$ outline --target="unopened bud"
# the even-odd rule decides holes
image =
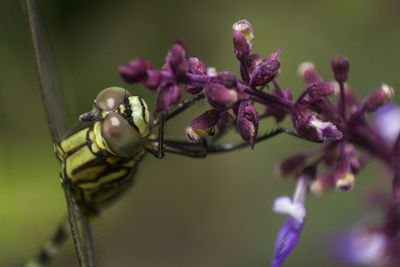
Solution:
[[[147,77],[143,84],[150,90],[154,90],[158,88],[160,86],[161,82],[161,75],[160,71],[154,70],[151,70],[147,71]]]
[[[199,59],[194,57],[190,58],[189,57],[190,69],[190,73],[196,74],[200,74],[205,75],[207,72],[205,64]]]
[[[226,130],[231,127],[234,121],[234,117],[227,111],[224,111],[219,114],[219,115],[217,123],[217,128],[222,132]]]
[[[251,77],[250,84],[251,87],[262,86],[266,85],[268,82],[272,81],[279,72],[280,64],[281,63],[277,60],[274,59],[262,62],[259,66],[257,66],[253,72]]]
[[[178,40],[176,44],[174,44],[167,55],[166,60],[172,71],[178,76],[186,74],[189,70],[190,68],[190,64],[188,59],[187,58],[187,53],[186,48],[183,43],[179,40]]]
[[[178,102],[180,98],[180,89],[176,84],[172,84],[158,89],[156,99],[156,108],[154,112],[154,116],[161,112],[167,110],[168,110]]]
[[[211,106],[215,108],[225,108],[230,106],[237,101],[238,97],[237,91],[233,89],[229,89],[221,85],[217,84],[211,84],[211,83],[206,86],[204,94],[207,101],[210,105]]]
[[[308,84],[307,89],[307,93],[312,97],[325,97],[330,96],[335,94],[335,87],[333,83],[327,82],[320,82],[316,83]]]
[[[204,130],[208,129],[216,125],[219,115],[220,112],[214,109],[212,109],[205,112],[199,116],[192,120],[191,124],[192,128]]]
[[[242,101],[239,107],[236,126],[238,131],[241,135],[242,139],[250,144],[252,149],[254,148],[255,141],[257,137],[258,133],[259,116],[255,108],[250,103],[246,101]]]
[[[317,176],[316,180],[311,182],[310,186],[310,190],[311,194],[312,194],[319,197],[320,196],[321,196],[326,192],[334,186],[332,176],[328,175],[323,175],[318,177]]]
[[[306,161],[307,157],[307,155],[303,153],[298,153],[300,154],[296,154],[284,160],[279,166],[279,170],[280,175],[285,176],[291,173],[292,173],[302,166],[303,166]]]
[[[394,96],[394,89],[386,84],[382,84],[382,86],[376,90],[373,94],[365,100],[364,105],[364,109],[369,112],[373,112],[383,105],[388,103],[390,99]]]
[[[323,81],[316,70],[314,64],[310,62],[304,62],[299,65],[298,70],[299,75],[302,77],[306,84],[309,84]]]
[[[234,31],[232,35],[233,40],[234,52],[235,55],[238,60],[243,60],[249,57],[251,49],[251,45],[250,44],[242,33],[238,31]]]
[[[138,82],[143,81],[146,79],[147,75],[147,70],[148,70],[152,69],[150,63],[142,59],[136,59],[132,60],[126,64],[119,66],[119,71],[123,79],[128,83],[134,83]]]
[[[332,60],[332,67],[334,75],[336,81],[341,82],[343,83],[347,81],[348,77],[349,69],[349,63],[347,59],[342,57],[338,57]]]
[[[216,79],[217,83],[218,83],[226,87],[227,88],[232,88],[236,87],[236,85],[237,79],[235,75],[229,72],[221,72],[217,74]]]

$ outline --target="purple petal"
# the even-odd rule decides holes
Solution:
[[[252,148],[254,148],[254,144],[258,134],[259,116],[255,108],[247,101],[242,101],[239,106],[237,118],[237,129],[241,135],[242,138],[251,145]]]
[[[154,115],[156,115],[163,111],[168,110],[178,102],[180,98],[180,91],[179,87],[175,84],[164,86],[163,86],[158,89],[156,99],[156,109],[154,113]]]
[[[226,130],[230,127],[231,127],[234,121],[234,117],[227,111],[224,111],[219,114],[219,115],[217,123],[217,127],[221,132]]]
[[[137,58],[127,63],[122,65],[118,68],[121,75],[124,80],[128,83],[135,83],[140,81],[144,81],[147,77],[147,70],[151,70],[151,64],[143,59]]]
[[[205,90],[204,94],[207,101],[210,105],[211,106],[215,108],[224,108],[228,107],[237,101],[238,97],[237,91],[233,89],[229,89],[221,85],[217,84],[208,84]]]
[[[178,40],[172,47],[167,55],[166,60],[171,70],[178,76],[184,75],[189,71],[191,66],[189,61],[187,58],[187,51],[185,46],[181,40]]]
[[[388,104],[381,107],[375,112],[374,117],[374,123],[379,134],[388,144],[393,144],[400,132],[400,108],[393,104]]]
[[[233,40],[234,52],[235,55],[238,60],[242,60],[250,56],[251,46],[250,44],[247,40],[244,34],[243,34],[239,31],[237,31],[235,30],[232,35]]]
[[[382,86],[375,91],[372,95],[365,100],[364,105],[364,109],[369,112],[373,112],[377,110],[380,107],[386,104],[392,99],[394,95],[394,91],[392,87],[391,87],[386,84],[382,84]]]
[[[263,62],[258,66],[256,68],[252,74],[250,82],[250,87],[263,86],[269,82],[273,80],[278,73],[279,72],[280,64],[279,60],[272,59]]]
[[[384,261],[384,252],[387,242],[387,240],[383,233],[370,231],[364,227],[357,227],[349,231],[338,234],[336,234],[332,241],[330,254],[335,258],[343,262],[360,265],[381,266]]]
[[[279,267],[288,256],[295,247],[299,239],[302,230],[305,223],[300,223],[293,218],[294,217],[289,217],[284,224],[281,229],[278,235],[273,256],[272,267]]]
[[[199,116],[192,120],[191,125],[192,128],[204,130],[208,129],[216,125],[219,115],[220,112],[214,109],[212,109],[205,112]]]

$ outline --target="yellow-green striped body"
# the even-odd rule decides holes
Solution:
[[[146,152],[143,147],[139,145],[134,156],[127,158],[123,158],[116,156],[109,151],[101,135],[101,122],[96,122],[91,125],[73,132],[63,140],[55,144],[56,155],[61,160],[61,176],[62,182],[69,182],[72,186],[74,197],[78,205],[85,206],[98,207],[116,197],[122,192],[130,186],[137,163],[142,159]]]

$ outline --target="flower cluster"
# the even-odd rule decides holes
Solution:
[[[177,41],[168,52],[165,63],[160,70],[155,70],[150,63],[142,59],[135,59],[119,67],[120,72],[124,80],[129,83],[142,83],[148,90],[157,90],[156,108],[153,115],[157,116],[160,112],[167,112],[177,104],[181,97],[179,85],[183,85],[186,93],[194,95],[204,94],[205,100],[211,108],[199,116],[193,119],[191,126],[187,130],[187,136],[192,141],[200,141],[206,137],[205,133],[211,133],[213,128],[217,127],[219,131],[226,131],[235,121],[237,130],[243,139],[253,147],[258,134],[259,121],[264,118],[273,117],[279,122],[287,115],[292,117],[294,127],[299,136],[314,141],[321,141],[327,138],[341,139],[342,133],[330,122],[322,120],[318,114],[308,107],[321,98],[333,93],[333,85],[329,83],[316,82],[308,87],[301,100],[293,101],[289,90],[282,90],[276,80],[280,70],[279,49],[268,56],[263,58],[257,54],[252,54],[251,49],[254,37],[253,30],[249,22],[242,20],[233,25],[233,38],[234,54],[240,64],[240,78],[228,71],[217,72],[214,68],[208,68],[200,59],[188,56],[187,49],[181,40]],[[255,101],[263,105],[263,113],[259,114],[254,105]],[[270,93],[261,90],[271,83],[275,86]],[[304,98],[307,94],[310,98]]]
[[[349,191],[354,188],[356,175],[365,164],[372,158],[376,158],[382,161],[394,177],[392,186],[393,196],[385,202],[387,215],[381,228],[376,228],[366,231],[357,231],[347,236],[346,241],[347,246],[345,257],[341,253],[341,257],[351,263],[362,264],[374,264],[378,262],[391,266],[398,266],[400,259],[393,251],[393,247],[400,248],[400,242],[396,236],[400,230],[399,203],[397,199],[400,194],[400,122],[400,110],[392,104],[388,104],[394,95],[394,89],[384,83],[371,95],[363,100],[358,99],[346,82],[348,77],[349,69],[349,63],[346,58],[338,57],[332,61],[332,66],[335,82],[330,86],[323,82],[312,63],[307,62],[300,65],[299,72],[306,84],[308,94],[301,102],[320,117],[333,124],[342,134],[342,139],[328,142],[313,150],[297,153],[283,161],[279,166],[280,173],[284,176],[293,174],[297,177],[306,177],[310,184],[309,191],[313,194],[319,196],[333,188],[342,191]],[[335,101],[325,97],[332,93],[338,96]],[[293,237],[285,242],[288,247],[293,246]],[[325,96],[317,101],[311,100],[317,95]],[[367,114],[372,114],[374,118],[373,123],[368,119]],[[281,255],[274,254],[274,259],[283,260]],[[301,212],[304,207],[298,208]],[[319,87],[316,93],[313,91]],[[301,231],[297,231],[298,236]]]
[[[249,22],[243,20],[233,24],[233,52],[239,63],[240,77],[228,71],[217,72],[215,68],[208,68],[200,59],[188,56],[188,51],[182,40],[178,40],[168,52],[165,63],[160,70],[154,69],[148,61],[141,59],[134,59],[119,67],[120,74],[127,83],[142,83],[148,90],[157,91],[155,117],[162,113],[168,114],[180,102],[182,86],[186,93],[197,96],[197,100],[204,98],[210,108],[192,120],[191,126],[186,129],[186,136],[190,141],[197,142],[204,140],[217,129],[221,132],[227,131],[234,125],[241,138],[253,148],[257,140],[260,119],[273,118],[278,124],[287,117],[291,119],[296,137],[315,142],[328,141],[309,151],[297,153],[282,162],[278,168],[283,176],[292,175],[299,177],[294,198],[282,197],[275,200],[274,211],[290,215],[279,234],[273,258],[273,266],[280,266],[296,245],[304,224],[306,191],[316,195],[321,195],[330,189],[335,188],[341,191],[348,191],[354,188],[355,176],[364,165],[373,157],[380,159],[393,174],[393,196],[397,198],[400,194],[400,110],[392,106],[384,106],[393,98],[394,90],[384,83],[371,95],[363,100],[358,99],[347,83],[349,71],[349,62],[340,56],[332,61],[332,66],[334,81],[324,81],[311,62],[300,64],[299,72],[306,85],[304,89],[297,98],[293,99],[291,91],[281,89],[277,79],[280,72],[279,49],[265,57],[252,53],[254,34],[252,27]],[[398,213],[389,212],[385,223],[390,225],[379,232],[384,238],[383,254],[390,255],[400,244],[395,237],[400,230],[400,217]],[[399,257],[388,257],[386,261],[394,266],[400,263]],[[399,205],[395,199],[384,202],[390,207]],[[376,114],[373,124],[369,118],[368,114]],[[260,112],[256,110],[255,104],[259,105]]]

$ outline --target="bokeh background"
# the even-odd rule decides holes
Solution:
[[[76,124],[78,115],[91,108],[91,103],[99,90],[112,85],[126,86],[117,73],[117,66],[135,57],[147,58],[158,69],[164,62],[166,52],[178,37],[182,37],[189,50],[189,54],[200,58],[209,66],[238,73],[238,65],[232,52],[231,25],[243,17],[252,23],[255,31],[254,52],[266,56],[277,48],[282,47],[280,85],[291,88],[296,96],[305,87],[297,74],[298,64],[306,60],[313,60],[324,79],[331,80],[330,60],[339,55],[348,56],[351,65],[350,84],[362,96],[369,94],[383,82],[400,89],[399,61],[400,25],[400,4],[397,0],[273,1],[183,1],[83,1],[60,0],[56,1],[40,1],[40,7],[47,26],[71,125]],[[200,160],[168,155],[161,161],[149,155],[140,166],[134,187],[110,208],[106,209],[93,224],[96,255],[99,266],[269,266],[277,233],[286,218],[271,211],[273,199],[281,195],[291,195],[295,184],[292,178],[280,179],[275,170],[276,164],[286,156],[315,145],[287,136],[280,136],[250,149]],[[2,0],[0,4],[0,112],[1,118],[0,137],[0,266],[19,266],[36,252],[66,214],[66,207],[58,176],[59,164],[55,158],[41,103],[31,43],[26,21],[19,1]],[[331,192],[320,198],[312,197],[307,198],[307,221],[298,246],[284,266],[345,266],[328,257],[329,237],[367,215],[362,199],[371,186],[387,190],[390,184],[378,162],[373,162],[358,175],[355,189],[350,193]],[[183,130],[206,106],[199,105],[167,125],[167,136],[183,137]],[[52,266],[77,266],[70,239],[61,250]],[[153,108],[155,95],[138,86],[127,86],[132,93],[143,96]],[[272,128],[274,121],[268,119],[260,128],[261,133]],[[227,136],[227,142],[239,142],[238,134]]]

